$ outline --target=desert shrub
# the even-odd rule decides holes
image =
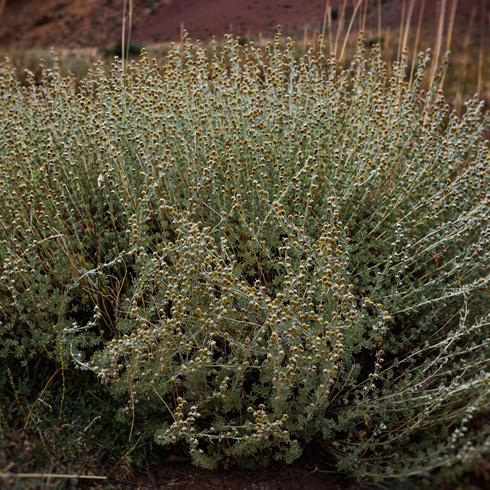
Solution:
[[[94,371],[119,403],[118,420],[127,423],[129,433],[151,406],[161,423],[147,427],[162,446],[184,442],[196,463],[213,468],[221,458],[273,457],[294,461],[304,443],[318,437],[337,459],[339,468],[375,478],[424,474],[441,467],[464,468],[490,450],[490,427],[481,422],[489,407],[489,190],[490,154],[482,134],[489,121],[481,116],[482,103],[471,99],[462,119],[450,111],[439,88],[444,65],[427,93],[420,88],[428,55],[420,55],[416,78],[410,86],[406,78],[406,52],[389,77],[377,47],[368,58],[362,45],[348,70],[312,47],[298,60],[291,41],[282,51],[278,35],[263,54],[251,44],[242,47],[231,36],[220,54],[214,42],[209,52],[187,39],[182,54],[175,45],[161,70],[144,55],[123,74],[117,59],[110,74],[99,63],[75,91],[73,81],[45,69],[42,87],[20,88],[8,64],[2,65],[0,87],[2,119],[1,184],[4,271],[1,279],[3,356],[26,355],[32,349],[58,359],[60,350],[79,368]]]

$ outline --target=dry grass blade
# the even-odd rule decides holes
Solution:
[[[129,0],[129,21],[128,34],[128,38],[126,50],[126,59],[129,59],[129,54],[131,38],[132,27],[133,19],[132,20],[133,12],[133,0]],[[122,49],[124,49],[124,46],[122,46]]]
[[[462,68],[459,75],[457,84],[456,93],[456,102],[455,102],[458,112],[460,111],[463,99],[463,86],[466,79],[466,75],[468,63],[468,58],[469,54],[468,50],[469,46],[474,22],[476,15],[476,7],[473,7],[471,13],[467,32],[464,39],[463,45]]]
[[[11,383],[14,393],[16,401],[24,417],[24,420],[28,419],[27,418],[26,414],[22,405],[19,398],[18,394],[13,378],[11,374],[10,368],[7,368],[7,373]]]
[[[40,398],[42,396],[52,380],[61,369],[62,368],[58,368],[55,372],[50,378],[32,406],[30,410],[24,425],[24,430],[25,430],[30,419],[33,410],[37,403],[37,401],[39,401],[44,404],[47,405],[44,401]],[[48,405],[48,406],[50,407],[50,412],[52,409],[50,405]]]
[[[366,30],[366,26],[367,14],[370,0],[366,0],[366,1],[364,4],[363,12],[362,17],[361,29],[364,33]]]
[[[441,0],[440,5],[439,3],[440,8],[439,15],[439,21],[437,35],[435,52],[432,61],[432,65],[430,79],[430,84],[433,83],[436,72],[439,65],[439,60],[441,52],[442,46],[443,37],[446,5],[446,0]]]
[[[127,4],[127,0],[124,0],[123,9],[122,29],[121,40],[121,51],[122,67],[122,71],[123,75],[125,71],[125,55],[124,51],[125,39],[125,34],[126,16]]]
[[[330,7],[329,4],[329,0],[326,0],[323,23],[322,30],[322,42],[325,42],[323,41],[325,38],[325,31],[327,20],[327,16],[329,12]]]
[[[407,17],[405,25],[405,29],[402,42],[401,49],[402,51],[408,44],[408,37],[411,25],[411,21],[413,13],[415,2],[415,0],[410,0]]]
[[[481,97],[483,78],[483,64],[484,42],[485,33],[486,11],[486,0],[482,0],[481,13],[480,19],[481,23],[479,59],[478,66],[478,75],[477,92],[479,97]]]
[[[328,27],[329,33],[328,31],[329,37],[329,54],[332,50],[332,24],[331,26],[332,20],[332,11],[331,7],[329,7],[328,12]]]
[[[401,56],[403,39],[403,35],[405,20],[406,4],[406,0],[403,0],[402,7],[401,17],[400,22],[399,36],[397,54],[397,58],[396,56],[397,61],[399,61]]]
[[[335,43],[334,50],[334,54],[337,55],[337,49],[340,36],[341,33],[343,29],[347,0],[344,0],[341,10],[338,25]]]
[[[451,46],[452,36],[456,11],[457,10],[458,0],[453,0],[451,7],[450,19],[449,24],[448,32],[447,47],[446,46],[447,51],[449,51]]]
[[[451,44],[452,38],[452,31],[453,33],[455,15],[458,2],[458,0],[453,0],[451,7],[450,18],[448,32],[446,51],[449,52]],[[441,82],[441,90],[442,90],[444,83],[446,72],[444,72]]]
[[[78,479],[99,480],[106,480],[109,478],[106,476],[82,475],[76,474],[65,474],[43,473],[18,473],[6,472],[1,475],[11,478],[56,478],[69,479],[74,478]]]
[[[345,50],[352,26],[359,8],[364,0],[358,0],[358,1],[355,7],[352,17],[350,21],[344,41],[341,54],[339,60],[340,64],[342,62],[345,51]]]
[[[421,28],[424,10],[425,8],[425,1],[427,0],[422,0],[421,7],[420,6],[419,16],[416,35],[414,49],[412,59],[412,64],[411,68],[409,85],[412,86],[413,76],[416,64],[416,58],[417,54]]]
[[[378,0],[378,41],[381,48],[381,41],[382,23],[382,11],[381,6],[382,0]]]

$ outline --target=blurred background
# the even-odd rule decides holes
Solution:
[[[36,73],[40,57],[49,59],[49,49],[54,46],[60,57],[62,71],[70,71],[78,77],[83,76],[92,63],[100,59],[110,61],[114,55],[122,56],[121,44],[125,45],[124,54],[136,58],[144,45],[151,56],[163,63],[171,42],[180,43],[185,30],[193,40],[209,43],[213,36],[222,41],[225,34],[240,36],[243,44],[253,40],[256,45],[264,45],[273,38],[279,24],[282,28],[284,42],[288,36],[295,40],[300,55],[323,34],[327,51],[336,53],[345,63],[349,62],[355,49],[357,36],[362,28],[368,47],[380,41],[385,61],[393,61],[400,58],[402,46],[408,46],[411,61],[413,54],[430,47],[439,63],[447,49],[451,48],[450,67],[444,81],[444,89],[452,106],[458,110],[462,109],[464,101],[476,93],[483,99],[490,100],[490,8],[485,0],[6,0],[0,0],[0,58],[8,56],[18,68],[22,80],[24,67]]]

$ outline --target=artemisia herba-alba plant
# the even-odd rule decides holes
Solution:
[[[302,444],[318,437],[337,459],[339,469],[376,477],[426,473],[443,466],[464,467],[490,451],[490,427],[482,421],[489,411],[490,153],[482,135],[487,124],[477,99],[469,101],[463,118],[451,113],[438,86],[443,67],[427,93],[421,87],[427,55],[422,55],[413,85],[406,84],[407,52],[389,77],[377,47],[368,58],[361,40],[351,67],[344,69],[313,46],[298,60],[291,40],[283,50],[279,34],[263,51],[230,37],[221,51],[215,41],[207,51],[187,38],[182,52],[175,45],[161,69],[143,53],[124,74],[117,59],[109,73],[98,63],[77,88],[72,78],[61,78],[58,69],[44,69],[42,83],[20,87],[8,61],[1,66],[0,96],[2,129],[0,200],[2,234],[1,329],[3,356],[38,354],[59,358],[59,342],[67,360],[96,374],[120,404],[119,418],[128,422],[128,434],[140,415],[139,406],[152,407],[158,422],[147,425],[160,445],[185,444],[195,463],[212,469],[222,457],[238,461],[261,454],[292,461],[300,455]],[[98,349],[89,360],[81,354]]]

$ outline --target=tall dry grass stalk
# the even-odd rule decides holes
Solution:
[[[364,32],[366,32],[366,24],[367,14],[369,2],[371,0],[367,0],[364,2],[362,18],[361,30]]]
[[[451,7],[450,19],[448,32],[447,47],[447,51],[449,51],[451,46],[452,36],[454,25],[455,16],[458,3],[458,0],[453,0]]]
[[[407,46],[408,42],[408,37],[411,25],[411,21],[413,13],[415,2],[415,0],[410,0],[410,4],[409,4],[407,16],[405,24],[405,27],[403,35],[403,39],[401,49],[402,49]]]
[[[354,21],[356,17],[356,15],[363,1],[364,0],[358,0],[355,6],[355,8],[346,33],[341,53],[339,60],[340,64],[342,62],[345,51],[345,50]]]
[[[458,2],[458,0],[453,0],[451,7],[449,25],[448,29],[447,42],[446,51],[449,52],[450,50],[454,25],[454,22],[456,10]],[[442,91],[443,87],[446,75],[447,72],[444,72],[441,82],[441,89]]]
[[[483,64],[484,42],[485,32],[486,10],[486,0],[482,0],[481,8],[480,27],[480,48],[479,52],[478,73],[477,92],[479,96],[481,95],[483,78],[482,73]]]
[[[126,72],[125,71],[125,58],[124,53],[125,37],[126,15],[127,4],[127,0],[124,0],[123,9],[122,29],[121,38],[121,47],[122,73]]]
[[[340,13],[335,43],[334,49],[333,51],[336,56],[337,52],[337,49],[341,32],[343,31],[343,26],[345,18],[345,12],[346,8],[347,0],[344,0],[342,6]]]
[[[427,0],[422,0],[421,7],[420,6],[419,16],[416,35],[415,41],[415,45],[412,58],[412,63],[410,75],[410,79],[409,83],[411,87],[413,79],[413,78],[415,66],[416,66],[416,59],[421,28],[425,6],[425,1]]]
[[[444,31],[444,25],[446,4],[446,0],[442,0],[438,3],[439,11],[439,19],[437,35],[436,40],[436,45],[434,57],[432,59],[431,69],[430,82],[432,85],[437,70],[439,65],[439,58],[441,53],[442,43]]]
[[[328,21],[329,39],[329,54],[332,50],[332,10],[330,6],[329,5],[328,14]]]
[[[382,0],[378,0],[378,41],[381,48],[381,36],[382,28],[381,30],[382,23],[381,21],[382,17],[382,13],[381,4]]]
[[[476,7],[473,7],[470,16],[469,25],[463,43],[462,68],[459,75],[457,84],[456,95],[456,107],[459,113],[461,109],[463,98],[463,85],[466,78],[467,69],[468,63],[468,58],[469,54],[468,50],[470,42],[470,38],[473,27],[474,22],[476,15]]]
[[[325,38],[325,29],[327,21],[327,16],[329,12],[330,7],[329,2],[329,0],[326,0],[324,15],[323,21],[322,32],[322,40],[326,39]]]
[[[124,0],[123,9],[122,29],[121,36],[121,49],[122,69],[122,73],[125,74],[125,66],[129,57],[129,51],[131,35],[132,27],[133,0],[129,0],[129,7],[128,4],[128,0]],[[126,42],[126,24],[128,21],[128,36]]]
[[[397,56],[396,58],[398,62],[400,59],[402,48],[403,39],[403,35],[405,19],[406,4],[406,0],[403,0],[402,4],[402,8],[400,22],[399,37],[398,41]]]
[[[129,51],[131,39],[132,25],[133,4],[133,0],[129,0],[129,18],[128,35],[126,58],[127,60],[129,57]]]

